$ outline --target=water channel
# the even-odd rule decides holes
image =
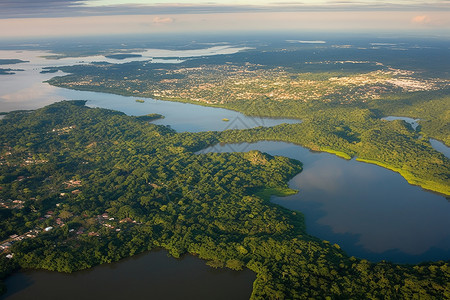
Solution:
[[[340,245],[348,254],[375,261],[384,259],[399,262],[415,263],[430,260],[450,260],[450,203],[444,196],[425,191],[419,187],[410,185],[399,174],[380,167],[351,160],[347,161],[329,153],[317,153],[293,144],[266,141],[252,144],[218,145],[204,151],[224,152],[258,150],[274,155],[281,155],[297,159],[303,162],[305,170],[290,181],[289,185],[300,192],[296,195],[283,198],[274,197],[273,202],[302,212],[305,216],[308,233]],[[173,297],[163,297],[167,299],[176,299],[194,289],[196,299],[220,299],[223,290],[224,299],[248,298],[251,292],[251,283],[254,279],[252,272],[215,271],[205,266],[204,262],[189,256],[181,260],[169,259],[164,252],[152,252],[114,264],[96,267],[92,270],[69,275],[42,271],[20,271],[7,280],[8,289],[7,299],[53,299],[44,291],[66,288],[53,294],[69,299],[81,298],[80,291],[92,290],[97,295],[111,299],[117,299],[119,282],[135,293],[147,293],[157,295],[161,291],[174,293]],[[156,124],[169,125],[177,131],[190,131],[223,130],[231,128],[242,129],[260,126],[272,126],[283,123],[294,123],[300,120],[253,118],[230,110],[148,99],[143,103],[135,102],[136,98],[102,93],[69,90],[50,86],[44,81],[61,74],[41,74],[42,67],[74,64],[107,59],[95,57],[55,59],[42,59],[48,52],[22,51],[0,51],[0,58],[19,58],[30,62],[1,66],[2,68],[23,69],[15,75],[0,75],[0,112],[21,109],[35,109],[57,101],[68,99],[88,100],[88,106],[119,110],[131,115],[142,115],[150,113],[161,113],[165,119],[155,121]],[[219,49],[212,47],[194,55],[212,55],[242,50],[230,48]],[[151,57],[151,50],[144,52],[146,58]],[[178,57],[183,58],[183,53],[176,53]],[[232,294],[234,289],[241,292]],[[220,294],[211,294],[218,290]],[[161,52],[155,51],[162,58]]]

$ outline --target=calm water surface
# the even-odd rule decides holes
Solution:
[[[431,139],[430,138],[430,143],[433,147],[436,150],[442,153],[448,158],[450,158],[450,147],[448,147],[442,142],[437,140]]]
[[[92,269],[71,274],[66,274],[44,271],[21,271],[9,277],[5,282],[8,288],[7,294],[0,299],[17,300],[45,299],[49,300],[110,299],[116,300],[131,299],[221,299],[249,299],[252,291],[252,284],[256,277],[254,273],[248,270],[238,272],[227,269],[216,270],[206,265],[204,261],[192,256],[187,256],[181,259],[175,259],[167,256],[165,250],[138,255],[115,263],[98,266]]]
[[[450,203],[445,197],[425,191],[419,187],[411,185],[399,174],[375,165],[358,162],[354,160],[347,161],[331,154],[312,152],[303,147],[287,143],[263,141],[251,144],[247,143],[226,145],[216,145],[199,152],[229,152],[259,150],[274,155],[281,155],[302,161],[305,169],[289,182],[290,187],[300,191],[297,195],[282,198],[274,197],[274,202],[291,209],[301,211],[305,216],[308,233],[340,245],[348,254],[376,261],[384,259],[399,262],[414,263],[429,260],[450,259]]]
[[[145,103],[136,103],[136,97],[128,97],[111,94],[64,89],[52,86],[44,82],[52,77],[65,75],[61,72],[50,74],[41,74],[42,68],[49,66],[57,66],[78,64],[106,60],[103,56],[98,56],[78,58],[46,59],[41,56],[48,56],[49,52],[27,51],[0,51],[0,58],[16,58],[30,61],[13,65],[3,65],[2,68],[13,68],[26,70],[12,75],[0,75],[0,111],[6,111],[26,109],[36,109],[55,102],[69,99],[74,100],[88,100],[88,106],[106,108],[118,110],[130,115],[142,115],[150,113],[158,113],[164,115],[166,119],[154,121],[155,124],[168,125],[179,132],[186,131],[196,132],[200,131],[234,129],[243,129],[261,126],[274,126],[283,123],[299,123],[297,120],[250,117],[234,111],[223,109],[206,107],[197,105],[157,100],[139,97],[145,99]],[[219,46],[200,50],[178,51],[151,49],[144,53],[151,51],[156,55],[176,55],[180,57],[187,57],[203,55],[210,55],[236,52],[246,48],[236,48],[225,46]],[[223,118],[231,120],[224,123]],[[146,59],[151,58],[148,54]]]
[[[402,120],[410,124],[413,129],[416,130],[419,125],[418,121],[421,119],[415,119],[407,117],[391,116],[389,116],[387,117],[382,118],[382,120],[390,121],[397,120]]]
[[[450,204],[445,197],[425,191],[418,187],[410,185],[398,174],[374,165],[344,160],[328,153],[314,153],[302,147],[282,142],[261,142],[253,144],[215,146],[207,150],[217,152],[246,151],[253,149],[297,159],[304,163],[304,171],[290,181],[290,186],[301,191],[296,195],[283,198],[274,197],[273,202],[304,213],[308,232],[313,235],[340,245],[348,254],[372,260],[388,259],[397,262],[417,262],[427,260],[450,259]],[[244,299],[249,297],[254,276],[251,272],[216,271],[206,266],[203,261],[189,256],[181,260],[169,259],[164,252],[153,252],[144,255],[70,275],[38,271],[20,272],[7,279],[9,291],[7,299],[81,299],[87,290],[98,298],[115,299],[140,299],[145,294],[157,299]],[[88,100],[88,106],[115,109],[131,115],[142,115],[150,113],[159,113],[167,117],[153,123],[167,125],[179,131],[225,130],[231,128],[246,128],[299,122],[299,120],[252,118],[229,110],[172,102],[145,99],[145,103],[136,103],[136,98],[101,93],[76,91],[54,87],[42,82],[62,73],[52,74],[41,74],[42,67],[68,65],[99,60],[109,61],[103,57],[68,58],[59,60],[50,60],[39,57],[50,53],[31,51],[0,51],[0,58],[19,58],[31,62],[1,66],[5,68],[25,69],[17,74],[0,76],[0,112],[21,109],[34,109],[65,99],[77,99]],[[184,57],[241,51],[242,49],[229,47],[221,48],[213,47],[192,53],[176,53],[153,49],[143,53],[143,58],[124,59],[119,62],[160,57],[159,62],[177,63]],[[163,56],[180,58],[167,61]],[[231,122],[223,122],[225,117]]]

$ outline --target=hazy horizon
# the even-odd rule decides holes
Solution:
[[[0,27],[8,29],[0,31],[0,38],[59,37],[134,34],[187,33],[226,33],[280,31],[313,32],[317,31],[371,33],[389,33],[394,32],[449,37],[450,27],[450,2],[442,0],[429,3],[422,1],[404,1],[400,0],[388,2],[380,1],[260,1],[209,1],[201,0],[191,1],[185,0],[173,1],[161,0],[157,2],[138,0],[108,0],[86,1],[76,0],[64,1],[60,0],[20,1],[7,0],[0,3]]]

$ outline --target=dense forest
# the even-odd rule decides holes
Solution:
[[[399,59],[395,68],[385,63],[393,63],[392,57],[379,57],[384,62],[366,61],[355,61],[355,59],[369,59],[366,52],[356,54],[350,50],[313,49],[321,54],[317,57],[305,50],[275,50],[263,52],[255,50],[229,55],[191,59],[179,64],[154,64],[147,62],[134,62],[123,64],[98,63],[57,68],[72,74],[51,79],[49,83],[60,87],[146,97],[233,109],[248,115],[301,119],[301,124],[282,125],[272,128],[262,128],[236,132],[225,132],[220,139],[224,142],[248,142],[260,140],[276,140],[296,143],[310,149],[331,152],[346,158],[356,157],[362,161],[376,164],[400,173],[408,182],[445,195],[450,195],[450,160],[431,146],[428,138],[435,138],[450,146],[450,94],[447,70],[440,70],[437,61],[427,67],[425,62],[417,58],[418,54],[414,49],[414,59]],[[381,119],[390,115],[416,118],[420,119],[418,129],[414,130],[404,121],[387,122]],[[336,53],[342,55],[341,59],[351,59],[348,52],[355,54],[352,61],[331,61],[339,58]],[[419,71],[396,68],[409,66]],[[438,74],[444,77],[429,77]],[[448,59],[448,55],[442,55],[443,59]]]
[[[32,268],[71,272],[114,261],[156,248],[163,248],[176,258],[189,253],[203,259],[213,268],[250,269],[258,275],[253,286],[252,299],[444,299],[450,297],[450,270],[448,262],[425,263],[418,265],[398,265],[387,262],[374,263],[348,256],[337,246],[306,234],[302,213],[291,211],[269,202],[268,196],[273,193],[289,194],[295,192],[287,188],[287,181],[303,169],[300,162],[282,157],[274,157],[260,152],[195,154],[195,152],[219,141],[246,138],[254,134],[262,136],[297,129],[282,125],[267,130],[188,133],[178,133],[167,127],[150,124],[145,118],[131,117],[119,112],[84,106],[84,101],[65,101],[30,112],[11,112],[0,123],[0,197],[1,201],[0,240],[13,240],[8,251],[13,257],[0,256],[0,279],[19,268]],[[383,122],[384,126],[391,126],[395,134],[412,135],[411,129],[402,122]],[[357,138],[347,134],[345,143]]]
[[[425,104],[426,98],[423,93],[416,98],[421,97],[421,102],[405,107],[396,106],[389,102],[369,103],[377,109],[369,108],[362,108],[358,105],[343,106],[332,104],[294,105],[285,104],[282,106],[277,103],[272,107],[268,104],[266,112],[275,111],[274,115],[281,110],[286,112],[290,117],[302,115],[303,122],[299,124],[285,124],[269,128],[258,128],[241,131],[224,131],[221,136],[221,142],[237,143],[242,142],[252,142],[260,140],[272,140],[292,142],[317,151],[327,151],[348,159],[356,156],[358,160],[374,163],[400,173],[409,183],[419,185],[427,189],[450,195],[450,160],[441,153],[432,148],[428,139],[432,137],[445,141],[449,140],[449,112],[447,108],[450,101],[449,97],[435,98]],[[427,118],[420,122],[421,126],[417,132],[409,124],[401,120],[393,121],[385,121],[380,118],[387,114],[383,113],[381,109],[391,112],[418,117],[422,116]],[[260,111],[256,103],[256,107],[243,106],[248,114]],[[430,111],[420,114],[421,108],[429,107]],[[237,102],[234,108],[238,109],[242,105]],[[428,118],[434,112],[436,117]],[[406,109],[412,113],[407,114]]]

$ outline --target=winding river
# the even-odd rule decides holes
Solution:
[[[291,209],[300,211],[305,215],[307,231],[313,235],[340,245],[348,254],[375,261],[386,260],[403,263],[414,263],[430,260],[450,260],[450,202],[444,197],[408,184],[399,174],[380,167],[351,160],[347,161],[329,153],[317,153],[296,145],[280,142],[264,141],[252,144],[216,145],[201,152],[228,152],[258,150],[274,155],[281,155],[300,160],[304,165],[304,170],[289,182],[290,187],[299,190],[299,194],[283,198],[273,197],[273,202]],[[41,58],[49,52],[23,51],[0,51],[0,58],[18,58],[31,62],[0,66],[4,68],[24,69],[13,75],[0,75],[0,111],[9,111],[19,109],[34,109],[64,99],[77,99],[88,100],[88,106],[119,110],[131,115],[142,115],[150,113],[161,113],[165,119],[155,121],[156,124],[168,125],[178,131],[197,131],[236,129],[300,122],[296,120],[261,118],[253,118],[230,110],[142,98],[144,103],[135,102],[136,98],[102,93],[77,91],[54,87],[43,82],[58,74],[40,74],[43,67],[75,64],[101,60],[106,61],[105,57],[68,58],[59,60]],[[152,252],[114,264],[97,267],[90,271],[80,272],[70,275],[37,271],[22,271],[12,276],[6,281],[10,290],[6,299],[31,299],[29,295],[41,295],[33,297],[51,299],[44,290],[67,286],[59,295],[70,300],[81,297],[75,291],[79,285],[94,290],[101,297],[111,298],[118,291],[113,288],[104,288],[105,285],[112,286],[119,282],[137,293],[158,293],[158,287],[170,291],[170,287],[189,277],[188,283],[176,290],[172,300],[192,289],[195,281],[201,282],[199,289],[205,289],[204,294],[192,294],[195,299],[221,299],[214,291],[221,290],[218,283],[211,283],[207,280],[222,282],[225,298],[248,298],[251,292],[251,282],[255,279],[250,272],[215,271],[206,267],[202,261],[189,256],[180,261],[167,258],[164,252]],[[214,47],[197,51],[194,55],[211,55],[236,52],[243,49],[228,47],[218,49]],[[145,52],[146,58],[172,56],[164,52],[151,49]],[[181,58],[190,54],[178,52],[177,56]],[[174,270],[165,277],[160,274]],[[237,295],[231,293],[233,289],[240,291]],[[159,58],[158,62],[164,62],[164,58]],[[178,61],[170,60],[166,63],[173,63]]]

